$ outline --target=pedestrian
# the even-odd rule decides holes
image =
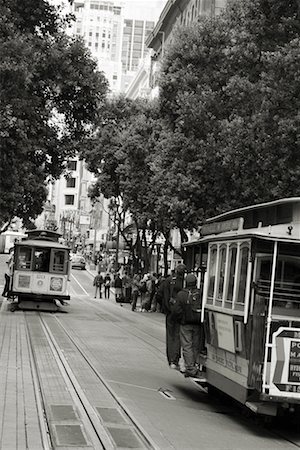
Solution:
[[[126,303],[130,303],[131,297],[131,280],[126,270],[123,275],[122,280],[124,295],[124,300]]]
[[[105,299],[109,299],[110,297],[111,278],[110,274],[108,273],[107,273],[104,278],[104,293]]]
[[[132,300],[131,307],[132,311],[135,311],[136,309],[137,301],[140,294],[139,290],[141,277],[140,278],[140,274],[136,274],[133,276],[132,283]]]
[[[151,311],[154,312],[161,312],[161,307],[163,296],[163,283],[164,279],[162,278],[162,274],[157,274],[156,277],[155,284],[155,288],[154,292],[153,299],[151,302]]]
[[[115,298],[116,302],[121,302],[123,297],[123,285],[122,280],[119,273],[117,273],[115,277],[114,283],[115,291]]]
[[[172,317],[172,308],[176,301],[176,296],[179,291],[183,289],[184,281],[184,276],[186,268],[185,264],[179,264],[174,272],[168,277],[166,279],[164,283],[163,310],[166,315],[166,351],[168,363],[170,368],[179,370],[179,360],[181,356],[180,331],[180,323]]]
[[[8,297],[11,286],[11,282],[13,270],[13,249],[14,248],[10,249],[10,254],[9,258],[6,262],[6,268],[4,276],[5,278],[5,283],[4,288],[2,294],[3,297]]]
[[[100,272],[97,272],[99,273],[95,276],[93,284],[95,287],[95,294],[94,299],[95,297],[96,299],[98,290],[99,290],[99,298],[102,298],[102,286],[104,282],[103,276],[102,276]]]
[[[157,280],[157,275],[156,273],[152,273],[151,276],[150,281],[151,279],[151,283],[149,287],[150,295],[148,308],[148,312],[152,312],[154,311],[152,306],[154,302],[155,294],[156,296]]]
[[[176,297],[176,301],[172,309],[172,317],[180,323],[180,339],[185,367],[185,377],[191,377],[204,378],[204,374],[200,369],[200,355],[202,347],[204,348],[204,338],[203,325],[201,322],[202,296],[201,290],[197,288],[197,278],[192,274],[188,274],[186,277],[186,288],[178,292]]]
[[[141,280],[139,288],[139,290],[141,298],[141,312],[146,312],[146,307],[148,307],[150,296],[150,294],[148,290],[149,286],[149,274],[146,273]]]

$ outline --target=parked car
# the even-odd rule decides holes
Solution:
[[[71,267],[73,268],[77,268],[83,270],[87,269],[86,268],[86,264],[85,259],[82,255],[75,255],[77,254],[71,256]]]

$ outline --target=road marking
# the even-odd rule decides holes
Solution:
[[[148,388],[144,386],[137,385],[129,383],[122,382],[113,380],[107,380],[107,382],[116,384],[123,385],[131,387],[136,388],[147,390],[157,392],[157,389],[149,388]]]
[[[161,388],[157,390],[159,391],[158,392],[164,397],[169,400],[176,400],[176,398],[170,393],[173,392],[167,389]]]
[[[87,296],[91,296],[90,295],[83,287],[75,277],[73,274],[71,275],[79,286],[84,292]]]

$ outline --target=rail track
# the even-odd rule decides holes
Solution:
[[[75,339],[56,316],[50,315],[51,327],[47,321],[47,315],[38,312],[32,313],[24,312],[25,316],[34,380],[37,401],[39,405],[39,417],[43,438],[44,449],[54,449],[63,446],[64,450],[77,448],[110,449],[121,448],[158,449],[151,438],[143,429],[124,403],[118,398]],[[68,349],[67,356],[64,348]]]
[[[247,423],[251,422],[257,427],[265,430],[269,434],[283,439],[298,448],[300,448],[300,436],[293,436],[295,429],[291,423],[295,423],[294,427],[298,428],[298,420],[295,416],[292,421],[288,419],[284,423],[279,419],[273,419],[268,417],[255,415],[247,408],[240,405],[233,401],[228,396],[227,400],[230,408],[225,407],[220,409],[220,414],[228,414],[234,416],[240,417],[241,415],[245,416],[245,420]],[[163,360],[166,358],[164,349],[162,351],[161,340],[152,332],[147,330],[142,326],[131,326],[130,330],[126,329],[122,323],[117,323],[113,322],[113,326],[125,331],[138,340],[136,341],[143,341],[151,348],[156,355],[159,354]],[[115,317],[113,313],[106,311],[104,317],[102,312],[99,312],[98,305],[86,300],[82,300],[95,310],[95,315],[106,321],[109,321]],[[188,380],[193,384],[203,393],[208,393],[208,390],[191,379]],[[218,401],[218,395],[217,391],[214,391],[213,395]],[[221,394],[223,403],[223,401],[225,394]],[[292,428],[291,436],[289,428]]]
[[[31,313],[25,312],[29,343],[30,341],[33,371],[39,403],[40,418],[43,437],[44,449],[55,449],[63,445],[64,450],[69,448],[76,449],[76,438],[78,448],[108,449],[123,448],[158,449],[155,443],[140,425],[123,401],[117,396],[93,363],[76,336],[65,327],[58,315],[50,315],[37,312]],[[161,358],[165,358],[164,352],[161,347],[161,340],[151,332],[139,326],[131,326],[129,330],[124,324],[112,321],[112,326],[120,329],[140,341],[142,339],[155,353],[159,352]],[[269,424],[266,431],[265,425],[254,416],[250,414],[244,418],[247,423],[251,422],[258,428],[264,427],[264,433],[289,443],[296,448],[300,448],[300,440],[286,429]],[[50,381],[45,379],[44,350],[47,346],[46,359],[52,359],[51,366],[55,363],[58,369],[56,374],[50,374],[50,378],[56,379],[54,385],[59,391],[66,390],[71,399],[58,400],[49,390]],[[105,404],[99,405],[85,386],[89,379],[105,397]],[[100,313],[98,305],[87,301],[89,307],[94,309],[94,315],[108,322],[115,317],[112,312]],[[240,417],[240,408],[235,412],[234,405],[230,405],[227,412],[216,410],[216,413],[227,414]],[[84,372],[84,384],[83,381],[82,372]]]

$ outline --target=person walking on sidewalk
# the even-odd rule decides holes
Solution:
[[[200,370],[200,353],[204,343],[203,325],[201,322],[201,317],[202,301],[201,290],[197,288],[197,277],[191,273],[186,276],[186,288],[178,292],[175,303],[172,309],[172,316],[175,321],[179,321],[180,325],[180,339],[185,367],[185,377],[192,377],[203,378],[204,374]]]
[[[95,294],[94,298],[97,298],[97,293],[99,289],[99,298],[102,298],[102,286],[104,282],[103,276],[102,276],[100,272],[97,272],[99,273],[95,276],[93,284],[95,287]]]
[[[131,297],[131,282],[130,277],[127,272],[126,270],[122,278],[122,282],[124,295],[124,299],[126,303],[130,303]]]
[[[110,274],[108,273],[107,273],[104,278],[104,293],[105,299],[109,299],[110,297],[111,278]]]
[[[119,273],[117,273],[114,281],[115,293],[115,298],[116,302],[120,303],[122,301],[123,293],[123,285],[122,280]]]
[[[136,309],[137,301],[139,296],[139,292],[140,280],[141,279],[140,274],[136,274],[133,276],[132,283],[132,302],[131,307],[132,311],[135,311]]]

